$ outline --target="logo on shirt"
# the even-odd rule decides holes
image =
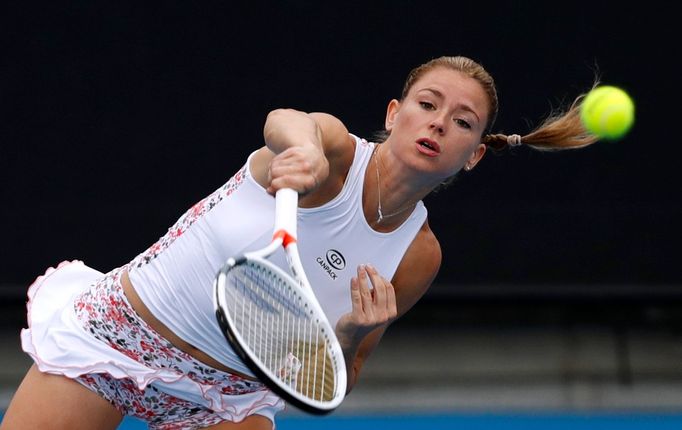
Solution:
[[[324,258],[317,256],[316,261],[332,280],[337,280],[338,275],[334,270],[343,270],[346,265],[345,257],[337,250],[333,249],[329,249],[326,253]]]
[[[346,264],[345,259],[342,254],[338,251],[334,249],[329,249],[326,254],[326,259],[329,264],[334,268],[338,270],[344,269]]]

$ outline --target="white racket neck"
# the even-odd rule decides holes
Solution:
[[[276,234],[281,231],[283,231],[287,233],[291,239],[295,241],[297,236],[297,220],[298,198],[298,193],[292,189],[286,188],[278,190],[275,197],[276,199],[276,203],[274,227],[274,233]],[[285,238],[284,242],[286,247],[287,241]]]
[[[266,247],[259,250],[244,253],[249,258],[266,258],[276,252],[282,245],[285,249],[291,243],[295,243],[297,239],[297,218],[298,196],[297,192],[291,189],[286,188],[278,190],[275,196],[276,201],[275,210],[275,215],[272,242]]]
[[[305,274],[297,247],[297,222],[298,200],[298,194],[295,190],[288,188],[277,190],[276,197],[276,201],[274,231],[274,240],[281,238],[282,244],[286,250],[287,258],[290,268],[294,276],[299,282],[307,293],[312,294],[312,289]]]

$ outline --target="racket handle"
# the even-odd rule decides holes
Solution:
[[[275,196],[276,200],[274,231],[275,236],[284,235],[284,244],[285,246],[290,242],[296,242],[297,232],[297,219],[298,197],[298,193],[294,190],[290,188],[284,188],[277,191]]]

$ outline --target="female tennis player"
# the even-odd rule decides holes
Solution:
[[[332,115],[283,109],[270,112],[264,126],[265,145],[251,154],[243,167],[218,189],[186,211],[161,239],[124,266],[102,274],[78,261],[65,262],[38,278],[29,290],[28,327],[21,333],[22,347],[35,361],[18,389],[5,416],[1,429],[115,429],[125,414],[147,421],[151,429],[271,429],[284,402],[258,380],[225,340],[214,315],[211,292],[214,275],[228,257],[267,245],[271,241],[275,191],[287,187],[299,192],[298,230],[299,250],[307,277],[341,344],[347,366],[349,391],[357,381],[361,368],[391,322],[407,312],[429,288],[441,264],[441,248],[428,223],[423,198],[461,171],[471,171],[489,149],[498,150],[522,144],[543,150],[577,148],[596,141],[580,125],[577,100],[566,112],[551,117],[533,132],[525,136],[490,133],[499,105],[493,80],[479,64],[465,57],[440,57],[418,67],[409,74],[400,99],[391,100],[386,109],[384,142],[376,145],[350,133],[344,124]]]

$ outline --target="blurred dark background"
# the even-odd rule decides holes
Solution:
[[[352,133],[369,138],[382,127],[386,103],[399,94],[408,70],[438,55],[466,55],[480,62],[496,79],[502,106],[495,131],[526,134],[546,116],[591,87],[595,78],[628,90],[636,102],[636,124],[627,138],[565,153],[537,153],[524,148],[486,158],[477,169],[427,200],[432,228],[440,237],[445,259],[439,277],[412,320],[435,315],[472,320],[483,318],[565,318],[565,308],[586,318],[656,318],[675,322],[682,289],[678,249],[682,233],[677,108],[679,96],[676,36],[668,7],[610,2],[445,2],[419,1],[323,2],[292,0],[284,2],[104,2],[3,2],[0,6],[0,190],[2,237],[0,280],[3,304],[21,314],[26,286],[47,267],[66,259],[80,259],[103,272],[125,263],[157,239],[192,204],[225,182],[243,163],[247,154],[262,144],[262,124],[268,111],[279,106],[333,113],[345,121]]]

